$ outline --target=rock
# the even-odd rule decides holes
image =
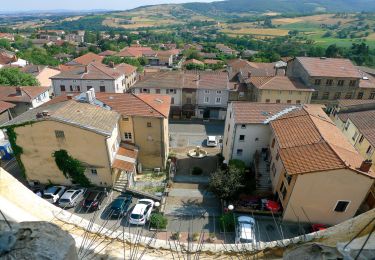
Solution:
[[[40,259],[63,260],[67,259],[72,260],[77,260],[78,256],[76,250],[75,241],[71,235],[67,232],[62,230],[57,226],[51,223],[45,222],[31,222],[11,223],[12,229],[11,231],[4,221],[0,221],[0,234],[1,240],[0,259],[15,259],[19,260]]]

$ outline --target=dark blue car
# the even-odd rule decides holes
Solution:
[[[125,215],[129,208],[132,202],[132,196],[129,194],[123,194],[125,195],[121,195],[114,200],[111,205],[109,215],[113,218],[123,217]]]

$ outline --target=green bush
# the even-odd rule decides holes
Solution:
[[[192,170],[192,174],[195,175],[200,175],[204,172],[203,171],[200,167],[194,167]]]
[[[234,214],[231,212],[223,214],[220,218],[220,226],[222,231],[229,232],[234,232],[235,230],[235,221]]]
[[[231,168],[232,167],[236,168],[242,171],[244,171],[246,168],[246,166],[244,162],[240,160],[236,159],[231,159],[233,160],[229,160],[228,166]]]
[[[150,225],[152,228],[161,229],[166,229],[168,222],[167,218],[165,218],[162,214],[158,213],[152,213],[150,219]]]

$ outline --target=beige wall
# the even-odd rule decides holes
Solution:
[[[268,90],[258,90],[257,93],[256,101],[259,102],[266,103],[269,99],[269,103],[276,103],[276,100],[280,100],[280,103],[288,103],[289,100],[291,104],[297,104],[298,102],[297,101],[302,104],[309,104],[311,100],[312,92],[308,91],[290,91]]]
[[[141,163],[144,168],[163,168],[165,167],[169,149],[168,119],[164,118],[131,116],[128,121],[120,119],[120,134],[122,140],[133,143],[139,147],[138,162]],[[125,132],[132,133],[132,140],[125,139]],[[151,123],[151,127],[146,126],[149,121]],[[121,118],[127,117],[125,115]]]
[[[57,167],[54,159],[52,155],[56,150],[65,149],[73,157],[88,165],[88,168],[93,168],[97,169],[98,175],[93,175],[90,170],[86,170],[86,175],[93,184],[105,186],[112,184],[112,180],[109,156],[107,152],[106,137],[99,134],[69,125],[53,121],[41,121],[33,124],[15,128],[17,136],[17,144],[24,149],[21,159],[25,167],[28,179],[33,180],[38,180],[42,183],[48,183],[50,180],[52,183],[68,185],[71,184],[70,180],[66,179],[61,171]],[[64,131],[65,139],[58,140],[55,135],[55,130]]]
[[[366,197],[370,188],[373,183],[373,179],[348,169],[335,170],[298,175],[296,182],[291,195],[284,212],[283,218],[284,220],[305,222],[320,223],[332,225],[336,224],[353,217],[359,207]],[[335,212],[334,209],[339,200],[350,201],[346,212]]]

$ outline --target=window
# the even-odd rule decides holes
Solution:
[[[129,118],[127,117],[123,117],[123,121],[129,121]]]
[[[55,130],[55,134],[56,138],[65,138],[65,136],[64,131],[59,130]]]
[[[186,100],[186,104],[191,104],[192,102],[191,98],[189,97],[187,97]]]
[[[341,96],[341,92],[336,92],[334,96],[334,98],[335,100],[340,98]]]
[[[205,90],[204,92],[205,94],[209,94],[211,92],[209,90]]]
[[[176,92],[176,90],[174,89],[167,89],[167,94],[175,94]]]
[[[359,92],[357,96],[357,99],[362,99],[364,94],[363,92]]]
[[[209,103],[209,97],[204,97],[204,103]]]
[[[246,129],[246,125],[244,124],[242,124],[241,127],[242,129]]]
[[[277,152],[276,159],[276,161],[278,161],[280,157],[279,152]]]
[[[70,90],[72,93],[73,89],[73,86],[71,84],[70,86]]]
[[[97,169],[93,168],[91,170],[91,174],[96,175],[97,175]]]
[[[362,143],[364,139],[364,135],[362,135],[359,140],[359,143]]]
[[[301,104],[301,101],[300,100],[296,100],[296,104]]]
[[[291,104],[291,100],[287,100],[287,104]]]
[[[132,133],[128,132],[124,133],[124,136],[126,140],[131,140],[132,138]]]
[[[274,177],[276,174],[276,168],[274,163],[273,162],[271,168],[273,175]]]
[[[270,99],[266,99],[266,103],[270,103]]]
[[[159,89],[157,89],[155,90],[156,94],[160,94],[161,92],[161,90]]]
[[[243,142],[245,139],[245,135],[240,135],[239,137],[239,141]]]
[[[220,90],[216,91],[216,94],[222,94],[222,92],[223,91]]]
[[[344,84],[344,80],[338,80],[337,86],[338,85],[339,86],[343,86]]]
[[[329,92],[324,92],[322,96],[322,99],[329,99]]]
[[[345,127],[344,127],[346,131],[349,127],[350,125],[350,123],[348,120],[345,124]]]
[[[318,97],[318,92],[314,91],[316,92],[313,92],[312,97],[312,99],[317,99]]]
[[[334,211],[339,212],[344,212],[346,211],[348,206],[350,202],[348,201],[338,201],[335,207]]]
[[[65,86],[66,85],[60,85],[60,89],[62,93],[63,92],[66,91]]]
[[[243,92],[239,92],[239,97],[244,97],[245,93]]]
[[[371,155],[373,151],[373,147],[370,145],[367,150],[366,153],[369,155]]]
[[[291,91],[289,91],[289,95],[292,95],[293,92]]]
[[[174,97],[171,97],[171,103],[172,105],[176,102],[174,102]]]
[[[142,89],[141,92],[144,93],[150,93],[150,90],[148,89]]]
[[[221,104],[221,97],[216,97],[215,103],[217,104]]]
[[[292,177],[286,173],[285,174],[285,178],[287,181],[287,182],[289,186],[292,179]]]
[[[359,133],[355,132],[352,138],[353,141],[355,141],[358,135],[358,134]]]
[[[319,86],[321,83],[321,79],[315,79],[314,85]]]
[[[87,86],[87,91],[91,89],[93,87],[91,86]]]
[[[375,97],[375,92],[371,92],[369,98],[370,99],[374,99]]]
[[[242,156],[243,152],[243,150],[241,149],[237,149],[237,154],[238,156]]]
[[[147,127],[152,127],[152,126],[151,122],[147,122]]]
[[[80,91],[80,86],[76,86],[76,89],[79,93]]]
[[[100,86],[100,92],[105,92],[105,86]]]
[[[280,103],[280,99],[278,99],[277,98],[276,103]]]
[[[350,86],[355,86],[356,84],[356,80],[350,80],[349,85]]]
[[[274,148],[275,142],[275,138],[273,138],[271,148]]]
[[[352,95],[352,93],[351,92],[347,92],[345,96],[345,99],[351,99]]]
[[[327,79],[326,82],[327,87],[328,86],[332,86],[333,82],[333,80],[331,79]]]

